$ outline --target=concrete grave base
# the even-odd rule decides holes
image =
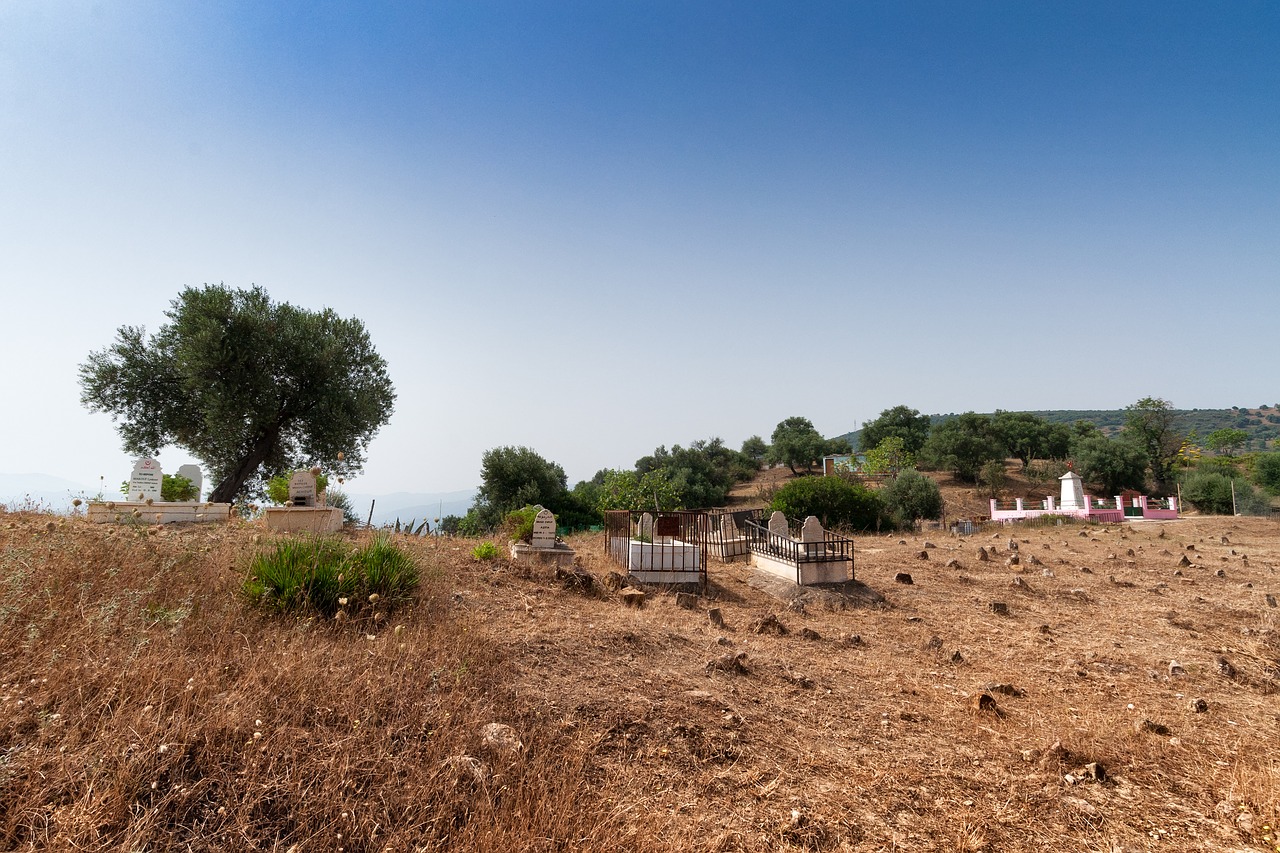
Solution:
[[[231,504],[226,503],[174,502],[154,502],[149,505],[141,501],[122,501],[104,502],[90,501],[87,507],[87,517],[90,522],[97,523],[135,522],[150,524],[226,522],[230,518]],[[141,516],[135,520],[132,513],[140,510]]]
[[[800,563],[798,569],[796,564],[754,552],[751,556],[752,565],[770,574],[804,585],[830,583],[840,583],[853,579],[853,564],[851,559],[837,559]]]
[[[286,532],[326,533],[340,531],[343,521],[342,509],[335,507],[269,507],[264,510],[268,529]]]
[[[536,548],[531,545],[520,542],[511,542],[511,556],[513,561],[538,564],[553,564],[560,567],[569,567],[573,565],[576,554],[575,550],[563,543],[556,543],[552,548]]]
[[[721,541],[713,541],[708,544],[709,555],[723,562],[746,561],[749,556],[749,551],[746,537],[740,537]]]
[[[630,576],[641,582],[667,584],[699,583],[702,579],[700,550],[697,546],[673,539],[667,542],[645,542],[638,540],[630,540],[628,546],[628,570]]]

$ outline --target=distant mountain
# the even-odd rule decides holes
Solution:
[[[90,486],[50,475],[38,473],[0,473],[0,503],[11,509],[33,508],[62,512],[69,510],[73,499],[97,495],[100,485]]]
[[[1249,436],[1245,450],[1254,451],[1273,449],[1280,436],[1280,403],[1270,406],[1246,408],[1174,410],[1178,430],[1184,433],[1196,432],[1201,440],[1214,430],[1226,428],[1243,429]],[[1092,422],[1107,435],[1117,433],[1124,423],[1125,411],[1121,410],[1041,410],[1030,412],[1053,423],[1074,423],[1079,420]],[[861,429],[837,437],[848,439],[855,449],[860,449]],[[932,424],[936,424],[956,416],[956,413],[929,415]]]

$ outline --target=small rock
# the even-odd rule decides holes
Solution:
[[[1231,544],[1229,538],[1230,537],[1223,535],[1220,540],[1220,544],[1225,545]]]
[[[852,646],[861,646],[863,643],[861,636],[857,634],[851,634],[846,637],[844,637],[842,641],[845,645]]]
[[[821,640],[821,635],[816,631],[808,627],[805,627],[801,629],[799,636],[803,639],[810,640]]]
[[[747,655],[746,652],[728,653],[706,662],[706,671],[718,671],[736,675],[746,675],[749,671],[746,666]]]
[[[1264,594],[1264,598],[1266,603],[1269,607],[1276,608],[1277,606],[1277,600],[1275,595],[1267,593],[1269,594]]]
[[[784,625],[779,621],[776,615],[771,614],[764,617],[760,617],[751,623],[748,630],[752,633],[759,634],[764,634],[769,633],[779,635],[786,635],[788,632]]]
[[[1194,552],[1197,550],[1195,545],[1194,544],[1190,544],[1186,546],[1185,550],[1190,552]]]
[[[993,696],[986,692],[981,692],[970,698],[970,707],[975,711],[999,716],[1001,712],[997,703]]]
[[[1018,555],[1014,554],[1006,560],[1006,565],[1011,566],[1016,566],[1020,565],[1020,559]]]
[[[1017,687],[1010,684],[997,682],[990,682],[984,686],[986,691],[1012,697],[1021,697],[1025,696],[1025,691]]]
[[[1135,731],[1142,733],[1147,733],[1165,736],[1171,734],[1170,729],[1165,725],[1145,718],[1135,723]]]
[[[1043,565],[1042,561],[1038,559],[1035,555],[1029,555],[1027,562],[1029,566],[1041,566]]]
[[[1136,554],[1133,548],[1129,548],[1126,552],[1126,556],[1131,557],[1136,557]]]
[[[961,568],[961,564],[959,562],[956,558],[950,558],[944,565],[944,567],[949,568]]]
[[[999,601],[992,601],[989,606],[991,611],[995,614],[1005,616],[1009,615],[1009,611],[1007,603]]]
[[[454,785],[477,784],[483,784],[490,778],[490,771],[483,762],[472,756],[463,754],[449,757],[440,762],[440,767],[450,772],[454,777]]]
[[[909,573],[903,572],[895,573],[894,581],[898,583],[906,585],[913,585],[914,582],[912,577]]]
[[[708,618],[710,623],[714,626],[723,628],[725,624],[722,612],[720,608],[710,608],[708,611]]]
[[[1051,568],[1045,567],[1042,571],[1042,576],[1049,578],[1052,578],[1056,576],[1054,572]]]
[[[1086,574],[1093,574],[1092,570],[1088,567],[1082,567],[1078,567],[1080,572]]]
[[[625,588],[620,593],[620,597],[624,605],[629,607],[640,608],[644,606],[646,595],[643,591],[632,588]]]
[[[1173,659],[1168,665],[1168,671],[1170,676],[1177,676],[1185,674],[1185,670],[1180,663]]]
[[[1191,567],[1191,562],[1188,557],[1184,553],[1178,562],[1178,567]]]
[[[990,560],[990,556],[985,547],[980,547],[978,550],[976,559],[980,562],[986,562]]]
[[[923,547],[926,549],[936,549],[936,544],[927,540],[923,542]]]
[[[676,596],[676,602],[677,606],[684,609],[693,610],[697,610],[698,600],[697,596],[690,593],[679,592]]]
[[[1189,703],[1189,708],[1194,713],[1206,713],[1210,707],[1204,698],[1194,698]]]
[[[917,553],[917,559],[922,560],[929,560],[929,555],[927,550],[922,550]]]
[[[523,748],[523,744],[512,727],[508,725],[499,723],[488,723],[481,729],[481,740],[483,745],[495,751],[509,753],[519,752]]]
[[[1234,679],[1237,675],[1237,671],[1233,664],[1223,656],[1219,655],[1214,658],[1214,664],[1220,674],[1230,679]]]
[[[1030,592],[1031,588],[1023,578],[1019,577],[1014,577],[1011,582],[1010,587],[1024,591]]]
[[[951,663],[957,665],[963,664],[965,661],[965,659],[959,650],[955,650],[950,659]]]
[[[906,540],[904,539],[900,539],[898,544],[901,545],[906,545],[908,544]]]
[[[602,579],[601,583],[608,591],[619,591],[625,584],[625,578],[619,572],[613,571],[609,571]]]
[[[931,651],[940,651],[943,646],[943,641],[939,636],[935,635],[925,644],[925,649]]]
[[[1019,550],[1019,545],[1017,541],[1013,539],[1008,539],[1008,550],[1015,552]]]
[[[1221,578],[1225,578],[1226,574],[1223,569],[1219,569],[1215,571],[1215,576]]]

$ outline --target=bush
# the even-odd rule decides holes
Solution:
[[[472,557],[478,560],[490,560],[496,558],[499,554],[499,550],[495,543],[489,541],[481,543],[471,550]]]
[[[813,515],[827,528],[838,526],[858,530],[877,529],[882,519],[883,505],[879,496],[860,485],[837,477],[806,477],[790,481],[776,492],[769,509],[798,520]]]
[[[1218,471],[1195,470],[1187,475],[1182,483],[1182,499],[1201,513],[1219,515],[1233,515],[1232,478]],[[1234,479],[1234,510],[1243,515],[1264,515],[1270,512],[1269,503],[1264,496],[1258,494],[1251,484],[1242,479]]]
[[[325,490],[326,506],[339,508],[343,515],[343,523],[349,525],[361,525],[362,521],[356,512],[348,496],[340,490]]]
[[[531,542],[534,521],[541,507],[526,506],[520,509],[509,512],[504,518],[502,528],[509,541],[519,541],[527,544]]]
[[[1280,495],[1280,453],[1273,452],[1258,455],[1254,462],[1254,481],[1272,495]]]
[[[942,498],[940,490],[936,482],[913,469],[908,469],[903,471],[879,493],[884,503],[884,509],[897,526],[902,527],[910,526],[918,519],[938,519],[942,512]]]
[[[323,616],[351,615],[375,606],[386,612],[409,599],[421,580],[415,560],[382,536],[355,550],[338,538],[288,538],[277,542],[273,550],[260,553],[253,558],[241,591],[250,604],[278,613],[316,612]]]
[[[277,505],[283,505],[290,500],[289,487],[293,472],[276,475],[266,482],[266,497],[273,503]],[[316,476],[316,487],[317,493],[325,492],[328,481],[327,475],[320,474]]]

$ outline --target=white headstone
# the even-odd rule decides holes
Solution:
[[[1085,504],[1082,477],[1070,470],[1060,477],[1061,491],[1059,507],[1063,509],[1086,509]]]
[[[641,541],[652,541],[653,535],[653,526],[654,522],[653,517],[650,513],[646,512],[641,515],[639,522],[639,527],[638,536]]]
[[[800,542],[805,543],[821,543],[825,542],[825,532],[818,519],[813,516],[809,516],[805,520],[801,530],[800,538]]]
[[[294,507],[301,506],[312,507],[316,505],[316,477],[309,471],[300,470],[295,472],[291,477],[289,484],[289,498]]]
[[[768,522],[768,529],[771,534],[790,539],[789,525],[785,516],[781,511],[774,511]]]
[[[161,466],[157,460],[143,457],[136,462],[131,474],[129,484],[129,500],[136,501],[150,499],[154,501],[161,501],[162,473]]]
[[[531,540],[532,548],[555,548],[556,524],[554,515],[548,509],[541,509],[534,518]]]
[[[736,524],[732,515],[725,514],[721,520],[721,533],[723,541],[730,541],[741,537]]]
[[[191,482],[195,489],[195,501],[199,501],[203,493],[203,483],[201,470],[198,465],[190,464],[178,467],[177,475],[185,478]]]

